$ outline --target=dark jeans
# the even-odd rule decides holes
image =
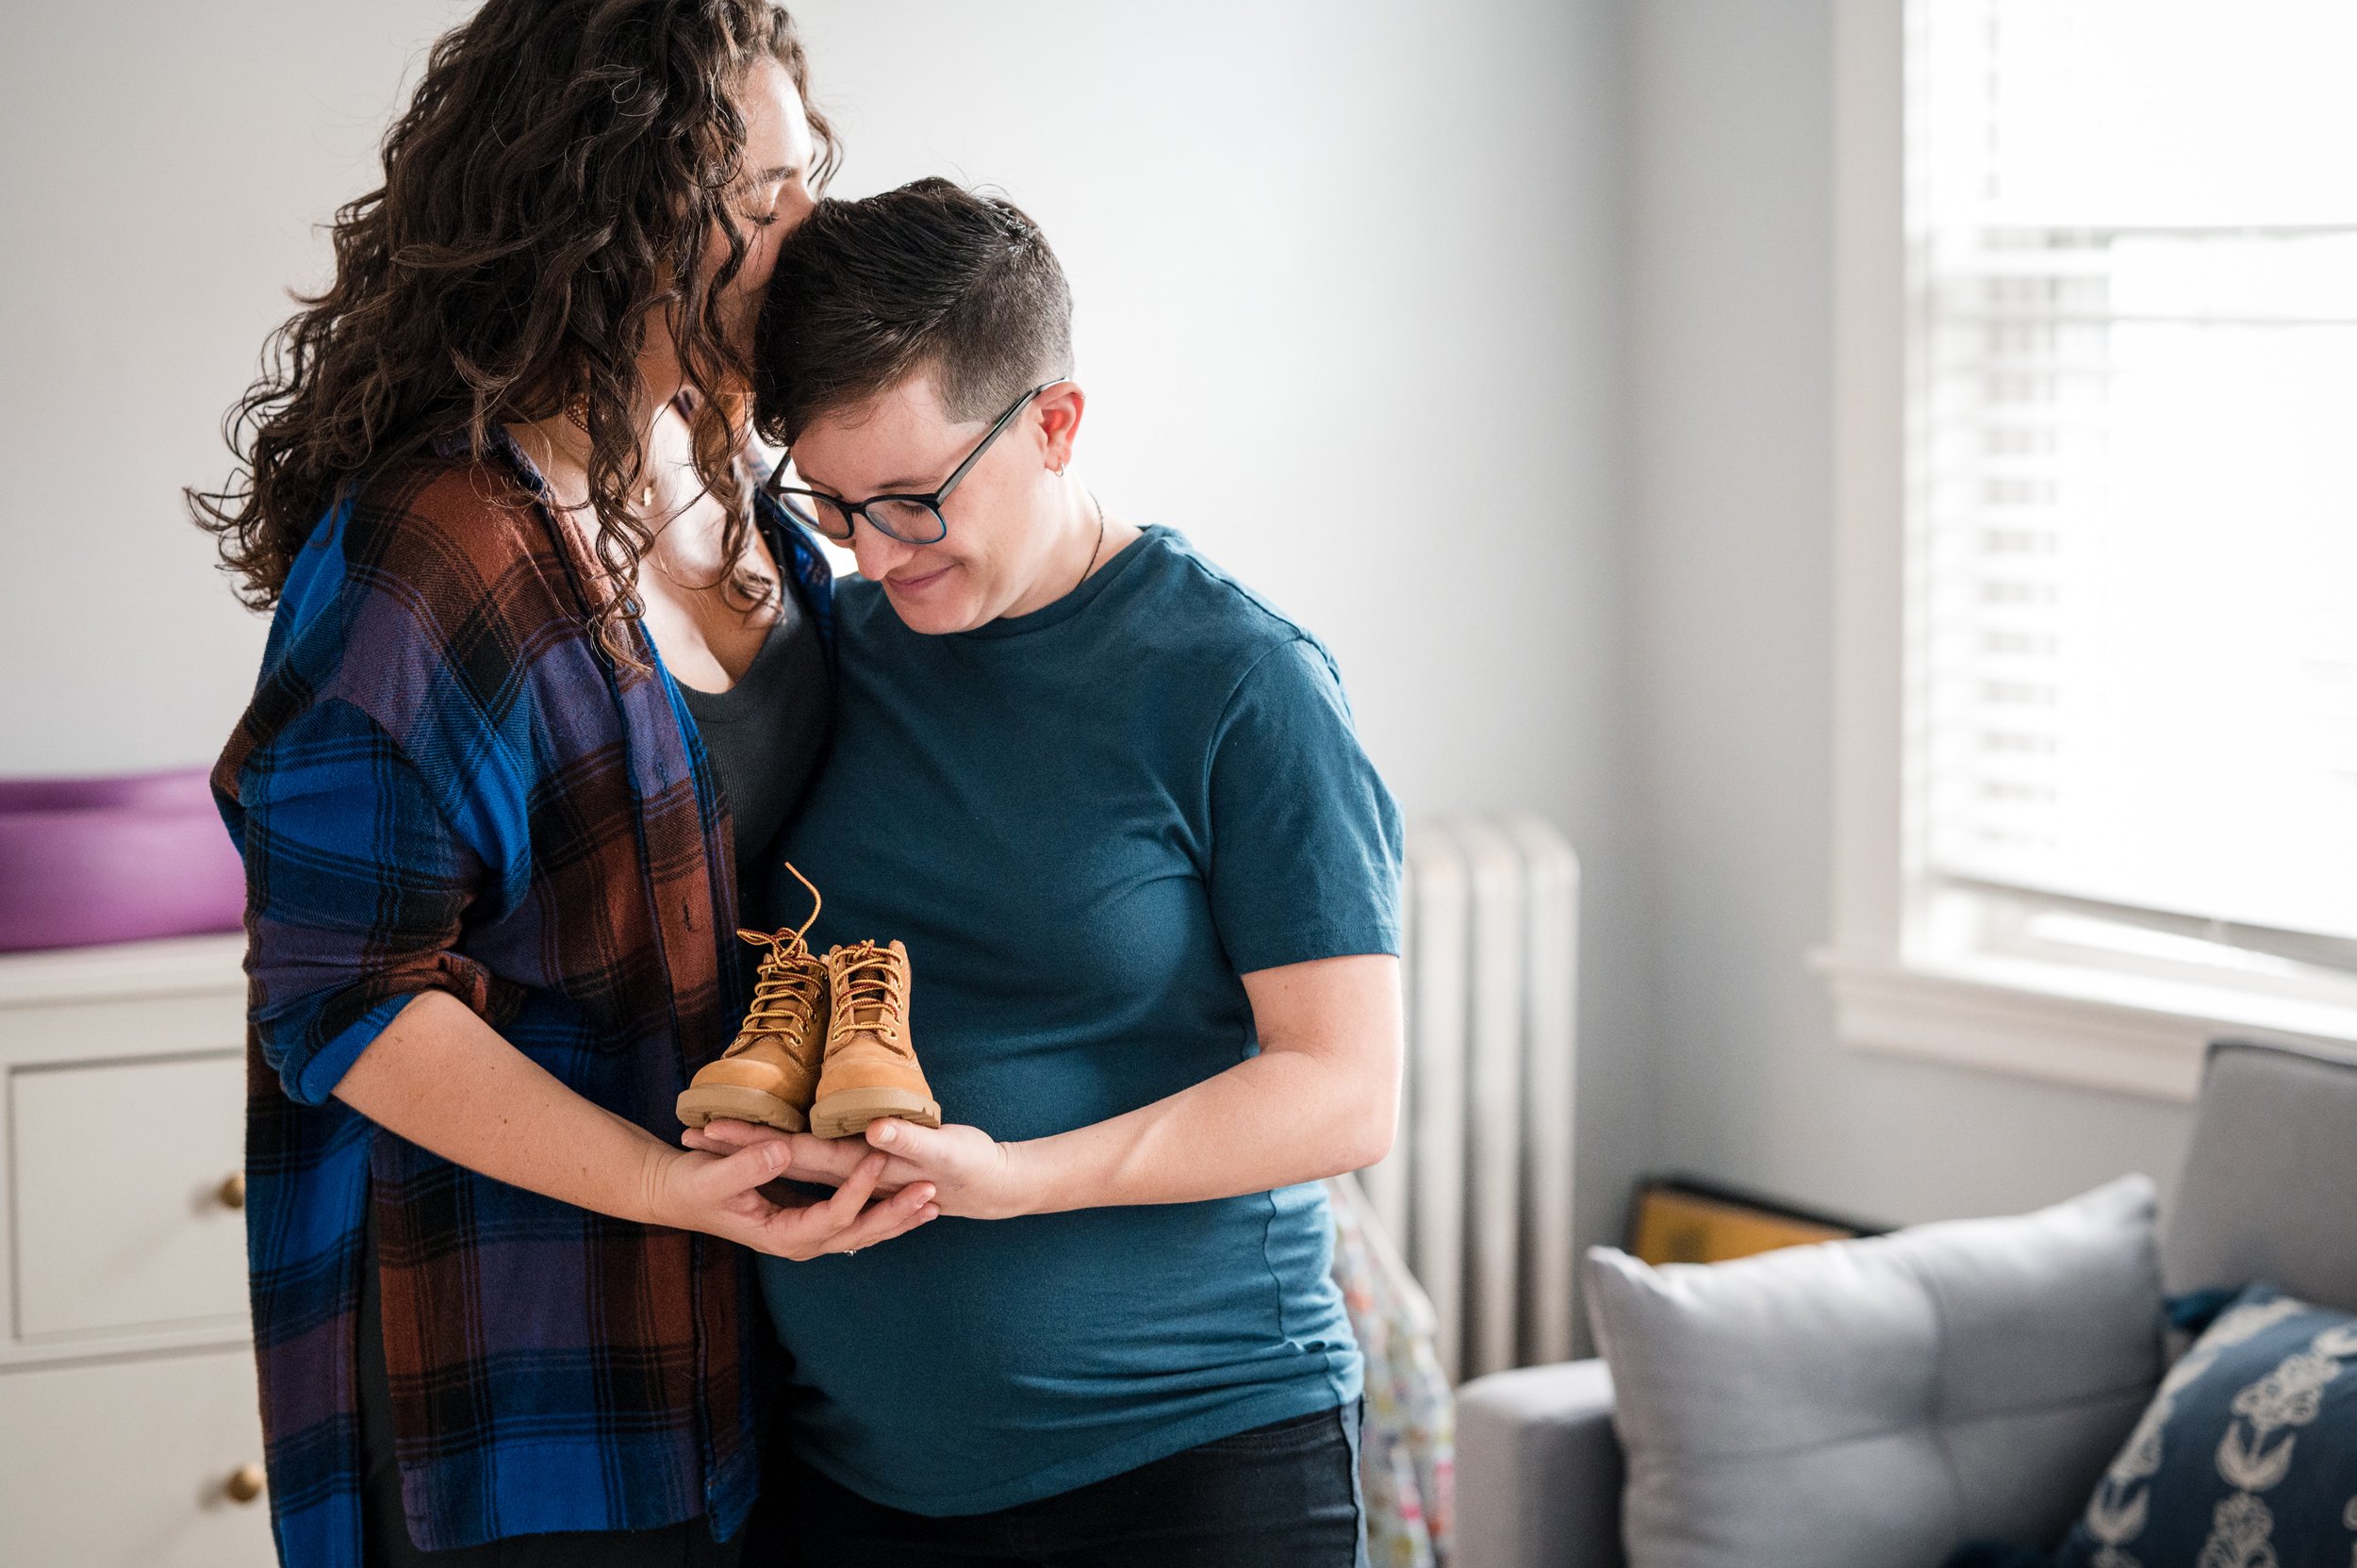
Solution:
[[[703,1517],[648,1530],[543,1533],[502,1539],[479,1545],[428,1553],[412,1543],[404,1515],[384,1346],[376,1246],[372,1217],[364,1230],[358,1329],[358,1372],[363,1463],[362,1508],[363,1561],[367,1568],[737,1568],[748,1535],[743,1529],[728,1543],[715,1543]]]
[[[1266,1426],[1206,1444],[1098,1482],[1014,1508],[978,1515],[932,1518],[872,1503],[794,1459],[782,1440],[775,1443],[743,1563],[753,1568],[1364,1568],[1358,1475],[1359,1408],[1355,1405]]]

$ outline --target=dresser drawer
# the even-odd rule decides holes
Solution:
[[[265,1494],[236,1495],[253,1485],[263,1453],[251,1352],[226,1351],[0,1372],[0,1556],[13,1568],[263,1568],[274,1561]]]
[[[242,1052],[218,1051],[165,1058],[21,1065],[8,1073],[8,1147],[15,1210],[12,1241],[17,1339],[26,1345],[113,1341],[158,1331],[221,1329],[224,1338],[242,1337],[247,1324],[247,1296],[241,1172],[245,1086]]]

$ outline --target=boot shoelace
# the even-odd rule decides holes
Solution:
[[[789,1044],[807,1042],[822,994],[824,968],[810,953],[800,933],[766,933],[740,929],[740,938],[772,949],[761,962],[752,1001],[737,1039],[724,1054],[735,1055],[765,1034],[778,1034]]]
[[[894,1025],[899,1021],[905,1002],[905,990],[892,954],[872,941],[865,941],[841,950],[835,966],[835,1007],[832,1030],[872,1032],[895,1053],[913,1056],[913,1050]]]
[[[787,1044],[807,1046],[826,982],[824,965],[809,952],[805,934],[816,920],[823,901],[816,887],[788,861],[783,867],[810,891],[815,904],[810,916],[799,929],[770,933],[739,929],[740,939],[771,949],[759,965],[754,993],[745,1024],[723,1056],[738,1054],[766,1033],[780,1035]]]

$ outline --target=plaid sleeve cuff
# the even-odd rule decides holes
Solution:
[[[322,1105],[357,1058],[418,992],[385,997],[322,1045],[297,1071],[281,1075],[291,1098],[307,1105]]]

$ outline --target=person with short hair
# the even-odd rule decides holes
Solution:
[[[882,1119],[845,1144],[718,1119],[684,1141],[716,1151],[785,1139],[799,1171],[886,1151],[883,1184],[930,1183],[944,1217],[884,1246],[809,1266],[761,1268],[770,1317],[792,1363],[763,1512],[815,1564],[1166,1564],[1348,1568],[1362,1555],[1355,1456],[1362,1363],[1329,1271],[1330,1219],[1319,1179],[1375,1164],[1392,1144],[1403,1052],[1398,968],[1401,829],[1394,801],[1360,745],[1333,658],[1317,639],[1164,526],[1139,527],[1102,508],[1073,468],[1087,400],[1072,366],[1069,289],[1044,235],[1014,206],[931,178],[861,202],[823,201],[780,252],[755,344],[756,426],[790,452],[768,487],[804,524],[853,550],[861,573],[837,588],[840,706],[832,749],[783,850],[825,897],[812,940],[903,939],[914,973],[907,1019],[945,1125]],[[804,898],[772,911],[780,926],[807,916]]]

